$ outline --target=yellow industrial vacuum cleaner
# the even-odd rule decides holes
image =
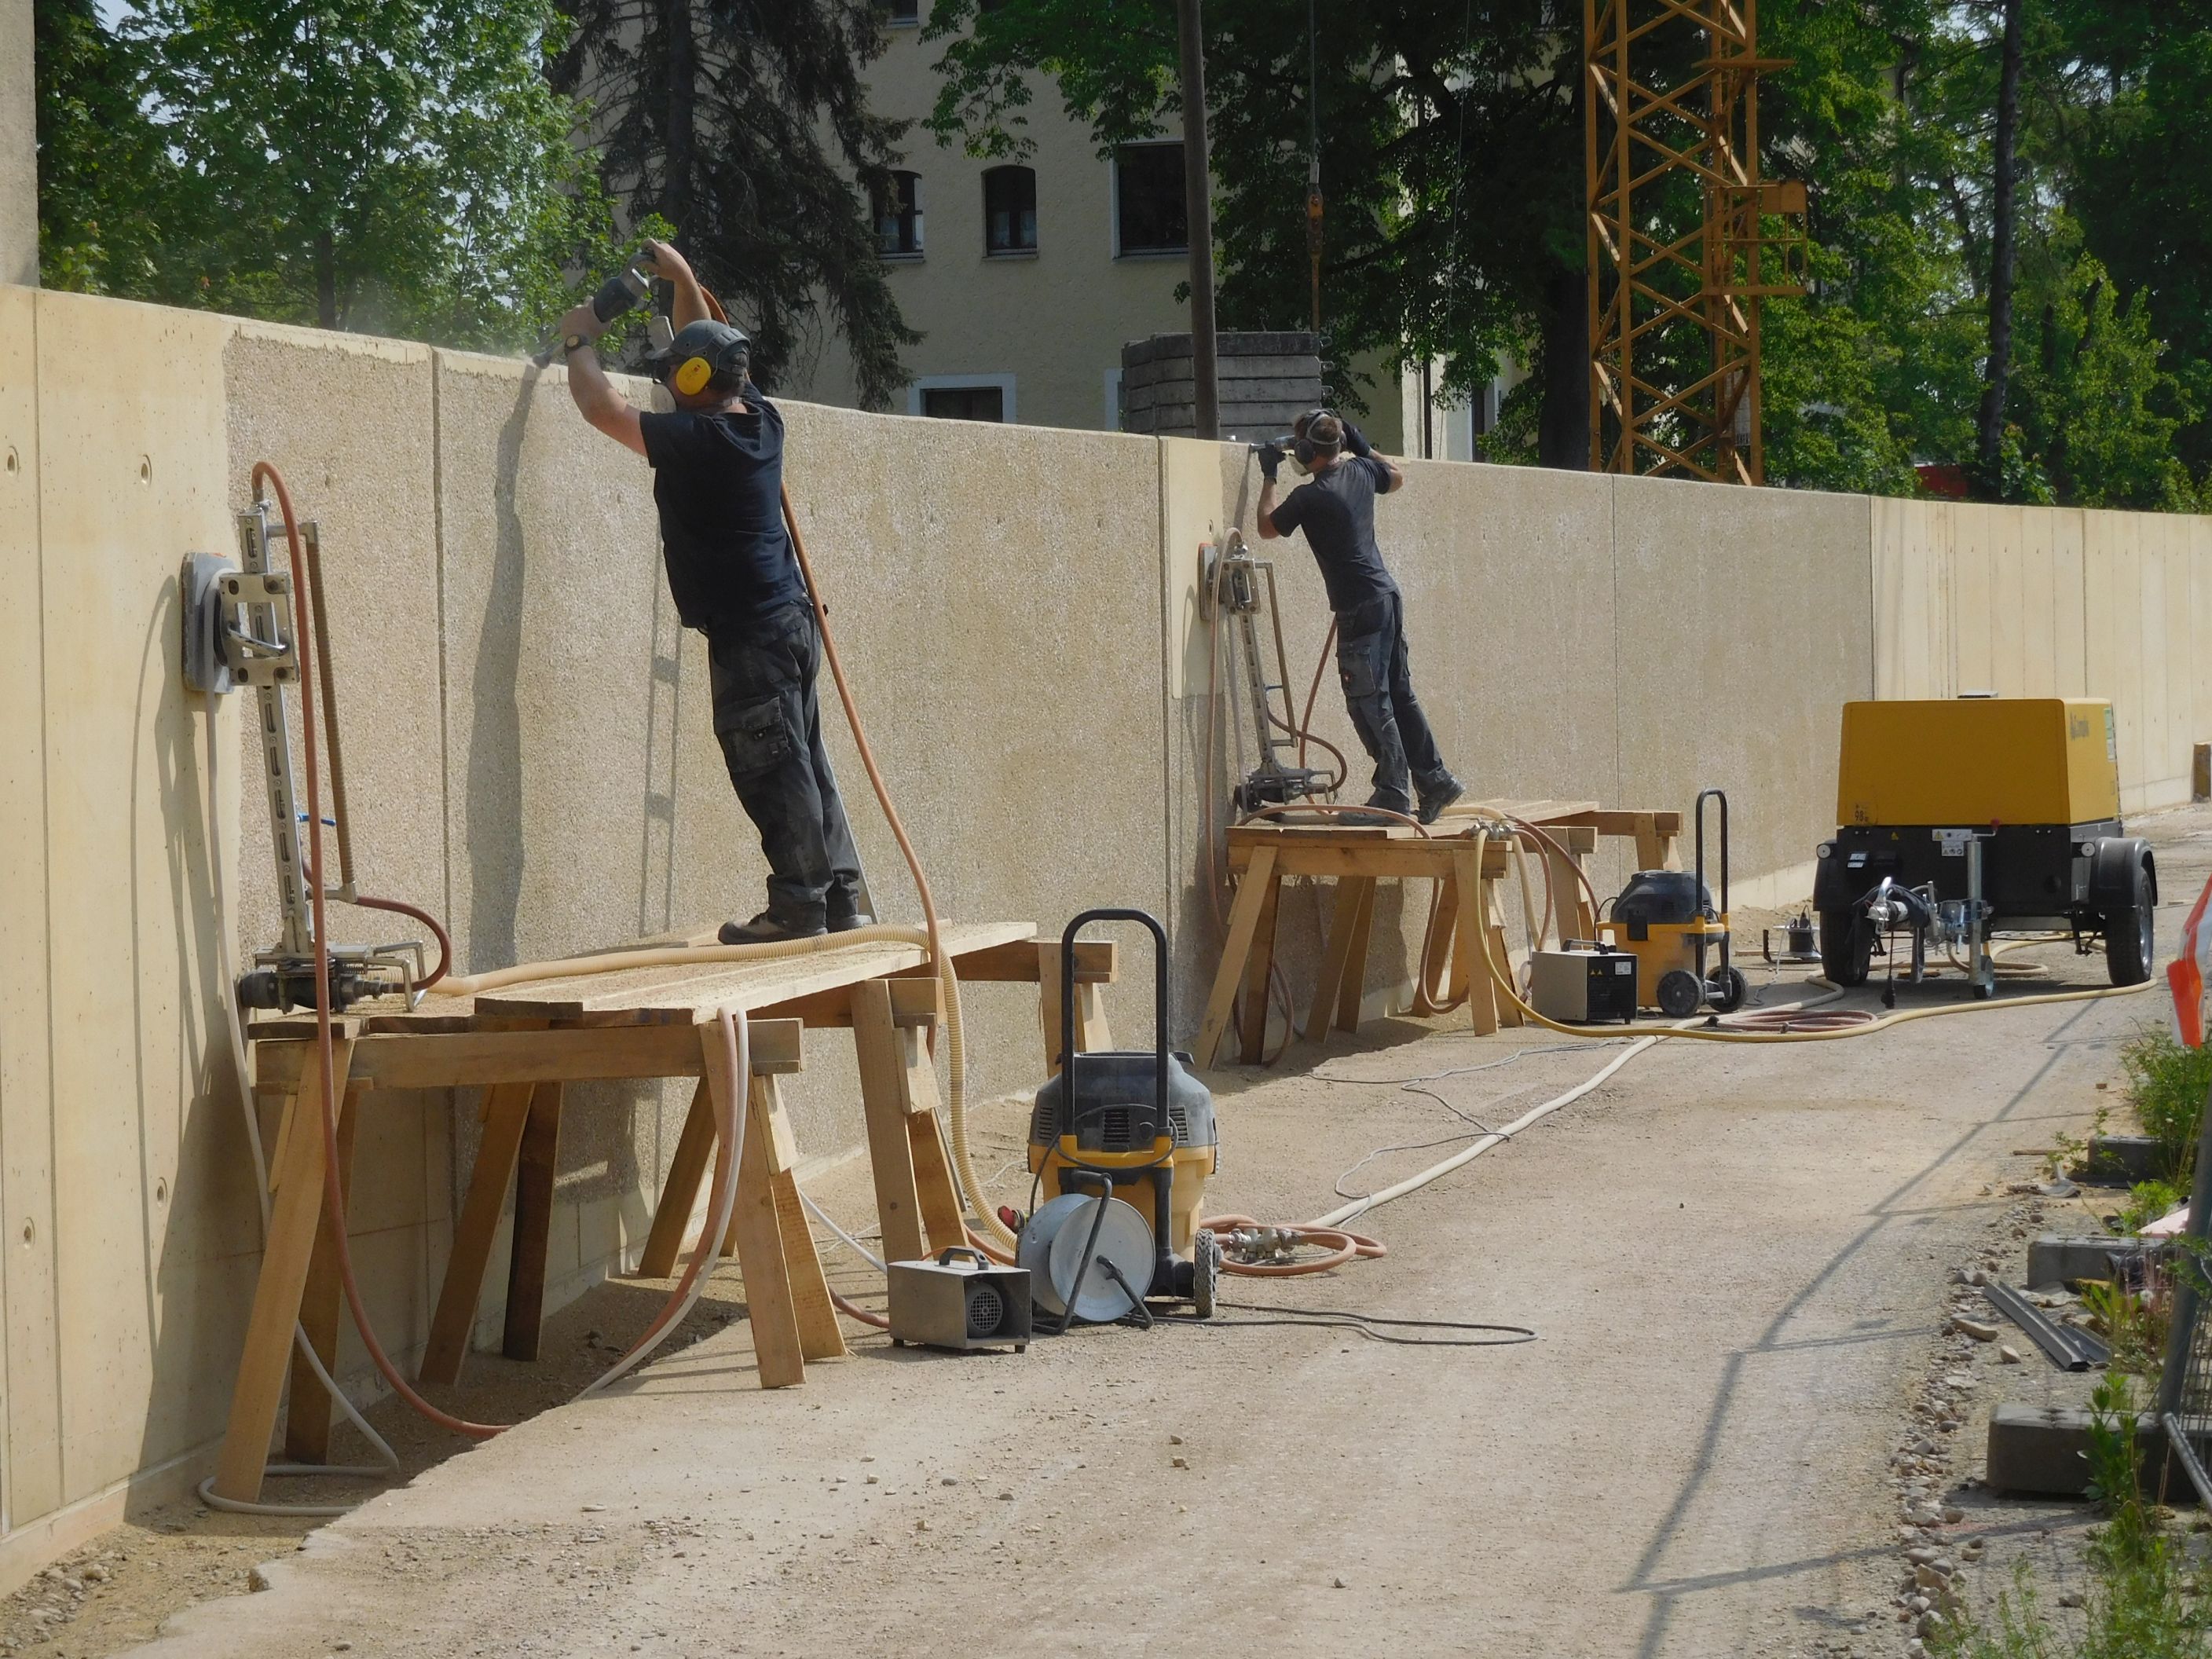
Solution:
[[[1707,788],[1695,801],[1695,871],[1659,870],[1636,872],[1611,905],[1609,918],[1596,924],[1602,947],[1636,957],[1637,1004],[1678,1019],[1690,1016],[1702,1006],[1725,1015],[1741,1006],[1748,994],[1745,977],[1732,963],[1732,934],[1729,910],[1729,822],[1727,797],[1719,788]],[[1717,805],[1719,896],[1717,908],[1706,879],[1707,802]]]
[[[1074,1321],[1104,1322],[1132,1316],[1148,1324],[1147,1299],[1188,1302],[1200,1318],[1212,1316],[1221,1261],[1219,1242],[1197,1225],[1206,1182],[1218,1163],[1212,1095],[1188,1069],[1190,1056],[1169,1052],[1169,946],[1161,924],[1140,909],[1099,908],[1077,915],[1063,931],[1060,982],[1062,1048],[1059,1071],[1036,1094],[1027,1159],[1041,1199],[1018,1232],[1018,1261],[1030,1274],[1030,1292],[1039,1309],[1063,1331]],[[1156,969],[1155,1048],[1152,1051],[1076,1053],[1074,945],[1080,929],[1095,921],[1141,922],[1153,935]]]
[[[1892,942],[1902,935],[1909,947],[1908,983],[1923,979],[1931,945],[1960,960],[1978,998],[1993,994],[1996,969],[1988,943],[1995,932],[2065,932],[2083,955],[2101,938],[2112,983],[2127,987],[2147,980],[2153,961],[2156,870],[2148,844],[2124,835],[2120,817],[2116,728],[2111,703],[2097,700],[1973,696],[1953,700],[1847,702],[1843,714],[1836,837],[1819,847],[1814,899],[1825,975],[1838,986],[1865,983],[1875,950],[1884,953],[1892,985],[1900,975]]]

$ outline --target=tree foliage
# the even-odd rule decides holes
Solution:
[[[545,84],[543,54],[565,38],[566,24],[546,0],[145,0],[112,35],[82,0],[40,0],[43,267],[54,283],[331,327],[372,329],[465,345],[512,346],[528,337],[568,296],[563,268],[605,259],[612,230],[608,205],[578,142],[578,109]]]
[[[866,0],[568,0],[577,36],[555,65],[555,83],[590,99],[599,114],[607,182],[635,217],[657,211],[673,225],[695,269],[752,334],[754,375],[770,388],[817,350],[827,329],[834,328],[849,346],[864,404],[880,408],[907,380],[899,349],[921,337],[904,323],[888,284],[867,203],[888,191],[904,125],[869,112],[860,72],[883,49],[880,16]]]
[[[1309,104],[1305,20],[1256,0],[1209,0],[1204,9],[1223,318],[1228,326],[1297,327],[1305,321],[1304,167],[1309,120],[1318,112],[1328,213],[1322,296],[1330,355],[1341,361],[1372,352],[1403,366],[1443,357],[1447,391],[1474,386],[1509,361],[1528,369],[1486,446],[1492,458],[1582,465],[1583,130],[1574,94],[1582,8],[1544,0],[1465,0],[1460,6],[1397,1],[1329,13],[1314,45],[1318,103]],[[1791,61],[1761,78],[1762,171],[1809,185],[1810,283],[1802,296],[1768,301],[1764,327],[1768,477],[1778,483],[1911,493],[1916,462],[1972,462],[1989,361],[1990,287],[1997,228],[1994,148],[2005,0],[1768,0],[1760,9],[1762,54]],[[2212,0],[2021,0],[2014,313],[2000,465],[1990,493],[2108,506],[2182,507],[2204,501],[2212,443]],[[1040,80],[1104,148],[1160,131],[1177,108],[1173,0],[936,0],[930,33],[946,43],[932,129],[981,155],[1018,153]]]
[[[1558,0],[1483,0],[1456,6],[1401,0],[1332,10],[1311,41],[1296,15],[1261,0],[1213,0],[1204,8],[1210,143],[1217,182],[1218,307],[1226,327],[1303,329],[1310,320],[1305,211],[1308,136],[1317,120],[1326,212],[1321,304],[1328,356],[1338,368],[1371,354],[1400,366],[1444,358],[1448,392],[1487,382],[1504,356],[1540,362],[1547,333],[1580,338],[1583,325],[1580,118],[1572,63],[1559,74],[1559,42],[1579,27],[1580,8]],[[1034,76],[1054,80],[1068,116],[1087,125],[1102,149],[1158,133],[1180,113],[1173,0],[1006,0],[985,10],[976,0],[934,0],[927,35],[948,41],[931,130],[982,156],[1024,154]],[[1574,372],[1554,413],[1567,428],[1559,464],[1580,464],[1584,392],[1577,345]]]

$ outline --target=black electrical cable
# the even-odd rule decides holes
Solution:
[[[1350,1310],[1301,1308],[1220,1302],[1216,1307],[1276,1316],[1264,1318],[1227,1320],[1180,1315],[1156,1315],[1155,1322],[1225,1330],[1278,1327],[1297,1328],[1333,1328],[1350,1330],[1370,1340],[1401,1346],[1448,1347],[1486,1347],[1523,1345],[1540,1340],[1535,1329],[1512,1324],[1411,1318],[1358,1314]],[[1496,1336],[1454,1338],[1391,1335],[1376,1326],[1444,1330],[1501,1333]]]

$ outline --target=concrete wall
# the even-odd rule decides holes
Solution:
[[[1887,697],[1948,696],[1978,689],[2014,696],[2089,696],[2114,702],[2120,752],[2123,811],[2136,811],[2189,799],[2192,744],[2212,736],[2212,680],[2194,670],[2197,653],[2212,645],[2212,520],[2197,516],[1879,500],[1872,502],[1877,695]]]
[[[702,643],[676,627],[658,565],[647,469],[576,419],[561,377],[505,361],[0,285],[0,1587],[148,1496],[196,1479],[222,1424],[260,1244],[245,1136],[222,1042],[221,885],[239,952],[266,942],[275,919],[258,788],[242,770],[237,699],[210,717],[179,681],[176,570],[188,550],[228,550],[253,459],[276,460],[322,534],[362,888],[441,908],[470,968],[567,953],[750,912],[765,871],[709,732]],[[2117,699],[2132,808],[2185,787],[2187,741],[2212,724],[2190,652],[2212,632],[2212,521],[1972,508],[1418,463],[1378,520],[1407,599],[1416,679],[1448,758],[1476,793],[1685,809],[1701,784],[1731,791],[1741,895],[1788,900],[1830,818],[1838,705],[1862,695],[2087,689]],[[880,417],[793,403],[787,407],[798,509],[874,747],[947,916],[1062,923],[1095,903],[1153,908],[1172,929],[1180,1038],[1188,1038],[1218,945],[1200,823],[1251,746],[1221,726],[1205,788],[1210,643],[1195,609],[1199,544],[1253,520],[1259,479],[1242,447]],[[402,1361],[422,1340],[476,1131],[473,1097],[375,1096],[356,1153],[355,1235],[373,1310]],[[550,1291],[562,1299],[632,1259],[672,1148],[682,1096],[658,1087],[577,1091],[564,1136]],[[1038,1071],[1032,997],[1017,987],[969,991],[976,1095],[1021,1090]],[[836,1158],[860,1141],[856,1084],[844,1044],[817,1040],[792,1097],[803,1152]],[[913,915],[911,886],[873,805],[842,718],[824,720],[883,914]],[[1296,540],[1273,552],[1294,690],[1302,702],[1328,621],[1314,564]],[[1399,1004],[1426,895],[1386,892],[1368,992],[1375,1012]],[[1301,887],[1284,907],[1283,957],[1301,1012],[1329,894]],[[1316,723],[1367,775],[1334,683],[1322,684]],[[1126,1038],[1149,1040],[1139,951],[1114,1016]],[[81,373],[103,359],[162,364],[159,377],[120,388]],[[339,1370],[368,1382],[349,1334]],[[348,937],[392,932],[338,913]]]
[[[0,283],[36,284],[38,278],[38,229],[33,0],[0,0]]]

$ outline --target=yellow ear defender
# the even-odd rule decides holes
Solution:
[[[714,374],[713,365],[704,357],[695,356],[687,359],[677,367],[672,377],[672,383],[676,390],[686,395],[696,395],[706,388]]]

